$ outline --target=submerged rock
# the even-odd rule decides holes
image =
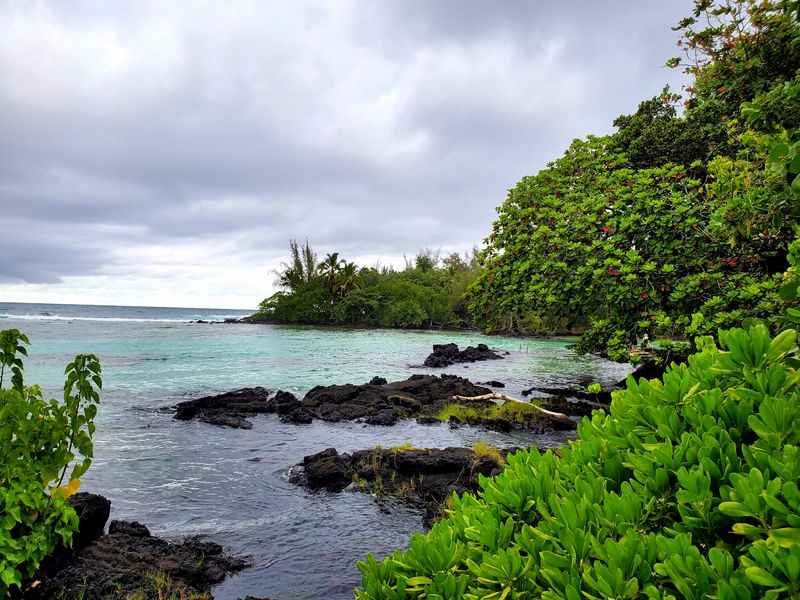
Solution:
[[[680,363],[686,360],[684,356],[677,354],[672,354],[670,362],[665,359],[659,361],[649,360],[642,363],[627,377],[610,386],[606,386],[600,392],[594,393],[587,391],[586,387],[591,380],[568,387],[545,387],[535,386],[522,391],[524,397],[532,396],[536,397],[541,393],[561,399],[569,398],[579,401],[569,403],[573,410],[570,414],[590,414],[592,409],[581,408],[581,401],[585,401],[584,406],[591,406],[591,403],[609,405],[612,399],[612,392],[626,387],[628,377],[632,377],[637,382],[641,379],[661,379],[669,365],[673,362]],[[548,398],[547,403],[553,400]]]
[[[416,422],[423,425],[438,424],[442,422],[437,418],[433,416],[427,415],[422,415],[416,418]]]
[[[253,426],[251,422],[243,416],[232,414],[226,414],[219,412],[199,415],[197,419],[208,424],[226,427],[245,429],[252,429]]]
[[[207,593],[211,586],[222,581],[228,573],[236,572],[246,567],[247,563],[243,559],[227,556],[220,545],[192,537],[181,542],[170,542],[151,535],[147,527],[137,522],[111,521],[107,535],[102,533],[109,513],[110,502],[101,496],[90,494],[78,494],[69,500],[81,518],[76,540],[81,541],[70,549],[61,548],[59,556],[46,559],[35,576],[25,582],[17,597],[32,600],[79,597],[86,600],[137,598],[185,597],[212,598]]]
[[[454,343],[433,345],[433,351],[424,361],[424,366],[435,368],[446,367],[456,363],[464,363],[501,359],[504,357],[491,350],[484,344],[479,344],[475,347],[470,346],[463,350],[459,350],[459,347]]]

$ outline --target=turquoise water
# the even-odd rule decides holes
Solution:
[[[421,515],[400,505],[386,515],[370,497],[355,493],[309,493],[289,483],[286,474],[303,456],[332,446],[341,451],[406,443],[435,447],[470,445],[480,439],[501,446],[560,443],[563,437],[487,432],[470,428],[451,429],[445,425],[425,426],[406,421],[388,429],[350,423],[297,426],[284,424],[272,415],[256,417],[252,431],[224,429],[200,423],[175,421],[162,409],[186,398],[253,385],[288,390],[300,395],[315,385],[367,381],[375,375],[397,380],[415,373],[455,373],[477,381],[496,378],[507,385],[506,392],[515,394],[532,385],[560,385],[589,379],[609,384],[624,377],[628,368],[591,357],[575,357],[564,340],[538,340],[481,336],[475,333],[380,330],[358,330],[189,322],[196,319],[215,320],[244,315],[242,311],[41,305],[0,303],[0,328],[17,327],[31,338],[25,380],[41,384],[48,393],[59,394],[65,364],[77,351],[98,353],[104,369],[104,392],[98,422],[94,465],[83,481],[83,489],[104,494],[112,500],[112,518],[136,519],[163,536],[204,535],[253,560],[253,567],[228,580],[215,590],[215,598],[230,599],[249,594],[286,599],[349,598],[359,579],[354,563],[370,551],[380,555],[406,543],[410,534],[421,529]],[[418,368],[433,344],[452,341],[462,346],[483,342],[511,353],[506,359],[436,370]]]

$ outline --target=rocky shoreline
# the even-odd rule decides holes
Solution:
[[[181,420],[197,420],[214,425],[248,429],[252,428],[251,417],[260,414],[278,414],[283,422],[306,425],[316,419],[330,422],[353,421],[372,425],[391,426],[403,419],[414,419],[424,424],[447,421],[455,425],[465,424],[482,426],[503,431],[515,429],[538,432],[576,428],[576,421],[555,417],[537,409],[538,405],[555,406],[568,411],[566,415],[583,416],[599,405],[582,402],[563,402],[557,399],[546,399],[535,404],[518,402],[499,405],[490,397],[493,393],[490,388],[475,384],[462,377],[444,374],[439,376],[418,374],[401,381],[387,382],[384,378],[376,377],[366,384],[346,384],[314,387],[300,400],[290,393],[283,391],[271,392],[265,388],[245,388],[231,392],[184,401],[174,407],[174,418]]]
[[[585,330],[584,326],[535,334],[523,332],[517,330],[499,331],[488,333],[483,329],[472,325],[438,325],[429,327],[413,328],[425,331],[469,332],[486,336],[499,335],[515,338],[526,339],[545,339],[574,338],[582,335]],[[191,322],[198,323],[251,324],[326,327],[341,329],[393,330],[401,330],[405,328],[397,327],[381,326],[365,322],[345,324],[315,323],[293,323],[281,321],[258,313],[254,313],[240,318],[227,318],[222,321],[206,321],[199,319]]]
[[[420,424],[447,423],[452,427],[467,425],[505,431],[515,429],[533,432],[574,429],[579,419],[598,408],[607,408],[612,392],[625,381],[594,393],[579,385],[565,388],[533,387],[522,393],[535,398],[531,403],[517,400],[492,390],[505,387],[502,382],[494,380],[476,384],[461,376],[418,374],[396,382],[374,376],[368,383],[315,386],[300,399],[289,392],[261,387],[246,388],[180,402],[173,407],[175,419],[243,429],[253,428],[252,417],[273,413],[286,423],[301,425],[318,420],[330,422],[358,422],[367,425],[391,426],[404,419],[416,419]],[[20,598],[38,600],[55,597],[67,590],[87,600],[114,598],[133,600],[168,597],[164,592],[198,600],[211,598],[210,589],[229,575],[249,566],[245,560],[227,555],[219,544],[195,538],[172,542],[153,536],[141,523],[112,520],[105,529],[111,504],[103,497],[80,493],[72,499],[82,521],[72,549],[61,548],[43,563],[35,578],[28,581]],[[478,491],[481,477],[500,474],[507,456],[517,448],[502,450],[477,442],[474,448],[450,447],[446,448],[378,447],[341,454],[333,447],[304,457],[302,463],[290,469],[290,480],[313,492],[339,493],[345,490],[373,495],[385,511],[388,498],[422,509],[425,526],[430,526],[442,513],[451,494]],[[502,355],[482,344],[462,350],[455,344],[435,345],[424,365],[435,368],[463,362],[503,359]],[[659,376],[660,368],[647,364],[633,372],[633,378]]]
[[[586,387],[551,387],[533,386],[521,392],[523,397],[532,397],[533,399],[549,401],[553,399],[568,399],[579,402],[583,401],[591,404],[605,406],[610,405],[612,398],[612,392],[625,388],[628,378],[632,378],[637,382],[641,379],[661,379],[670,363],[673,362],[680,363],[686,360],[682,355],[672,356],[672,361],[663,360],[659,362],[648,361],[641,364],[628,376],[612,385],[601,389],[597,392],[589,392]]]
[[[277,414],[283,422],[306,425],[317,419],[330,422],[352,421],[372,425],[391,426],[403,419],[415,419],[421,423],[449,422],[454,425],[474,425],[502,431],[516,429],[541,433],[550,430],[576,429],[578,419],[610,404],[612,391],[625,386],[625,380],[604,389],[590,392],[584,387],[555,388],[534,386],[522,392],[523,397],[533,396],[534,400],[524,403],[496,393],[491,388],[504,388],[504,383],[494,380],[476,384],[462,377],[445,374],[439,376],[416,374],[404,380],[389,382],[381,377],[375,377],[366,383],[317,386],[308,391],[302,399],[285,390],[272,391],[262,387],[246,388],[185,401],[174,406],[174,417],[179,420],[196,420],[214,425],[245,429],[252,429],[251,417],[261,414]],[[502,355],[482,344],[462,350],[455,344],[433,345],[433,351],[425,360],[425,366],[436,368],[457,363],[504,359]],[[659,377],[665,367],[646,362],[631,375],[636,379]]]
[[[177,541],[168,541],[151,535],[146,526],[136,522],[113,520],[105,527],[110,514],[111,502],[97,494],[79,493],[69,499],[79,518],[79,530],[74,534],[72,548],[60,547],[43,562],[35,576],[23,582],[22,590],[13,596],[12,600],[50,600],[54,598],[80,598],[84,600],[145,600],[169,598],[191,598],[195,600],[212,600],[211,587],[223,581],[227,575],[240,571],[250,565],[246,560],[226,554],[220,545],[195,537]]]
[[[303,458],[303,462],[291,471],[290,480],[311,490],[326,490],[332,492],[347,490],[373,494],[380,504],[388,497],[398,498],[402,502],[424,510],[424,522],[427,527],[440,515],[447,500],[454,492],[459,494],[478,489],[480,476],[493,476],[500,473],[506,456],[517,449],[499,450],[488,445],[478,446],[479,452],[473,449],[456,447],[426,449],[403,447],[389,449],[375,448],[340,454],[334,447]]]

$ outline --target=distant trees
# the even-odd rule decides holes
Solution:
[[[329,253],[320,262],[307,241],[302,245],[293,240],[289,242],[290,258],[277,273],[277,283],[283,289],[260,303],[259,316],[286,323],[331,324],[410,328],[464,327],[470,324],[464,298],[466,291],[480,271],[474,255],[463,256],[453,253],[441,260],[438,253],[428,250],[420,252],[413,260],[406,260],[405,269],[397,270],[390,267],[359,267],[355,263],[344,260],[338,252]]]
[[[283,267],[278,274],[279,286],[292,290],[297,289],[303,285],[311,283],[318,273],[317,257],[310,247],[308,241],[300,248],[296,240],[290,240],[289,244],[290,248],[290,263],[283,263]]]

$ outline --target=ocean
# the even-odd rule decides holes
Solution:
[[[306,455],[334,446],[340,451],[410,443],[418,447],[470,446],[479,439],[500,447],[563,443],[563,436],[490,432],[475,428],[402,422],[392,427],[375,427],[354,423],[323,423],[301,426],[281,423],[273,414],[255,417],[250,431],[173,420],[169,407],[184,399],[255,385],[290,391],[300,396],[315,385],[365,382],[375,376],[401,380],[415,373],[453,373],[478,381],[494,379],[504,382],[512,396],[533,385],[557,386],[590,379],[608,384],[625,377],[630,368],[589,356],[576,356],[568,347],[568,341],[485,336],[473,332],[374,330],[221,323],[224,319],[245,316],[246,310],[0,303],[0,329],[17,328],[28,334],[31,342],[25,368],[26,383],[38,383],[54,398],[61,392],[64,365],[77,353],[92,352],[99,356],[103,366],[103,396],[98,415],[94,462],[80,488],[112,499],[112,519],[138,520],[162,537],[205,536],[236,554],[250,556],[254,565],[212,590],[216,599],[227,600],[250,594],[287,600],[350,599],[360,579],[355,563],[370,552],[380,556],[406,544],[411,533],[422,530],[422,514],[397,503],[387,515],[369,495],[353,492],[311,493],[288,482],[287,471]],[[461,346],[483,343],[511,352],[507,359],[434,370],[417,367],[436,343],[456,342]]]

